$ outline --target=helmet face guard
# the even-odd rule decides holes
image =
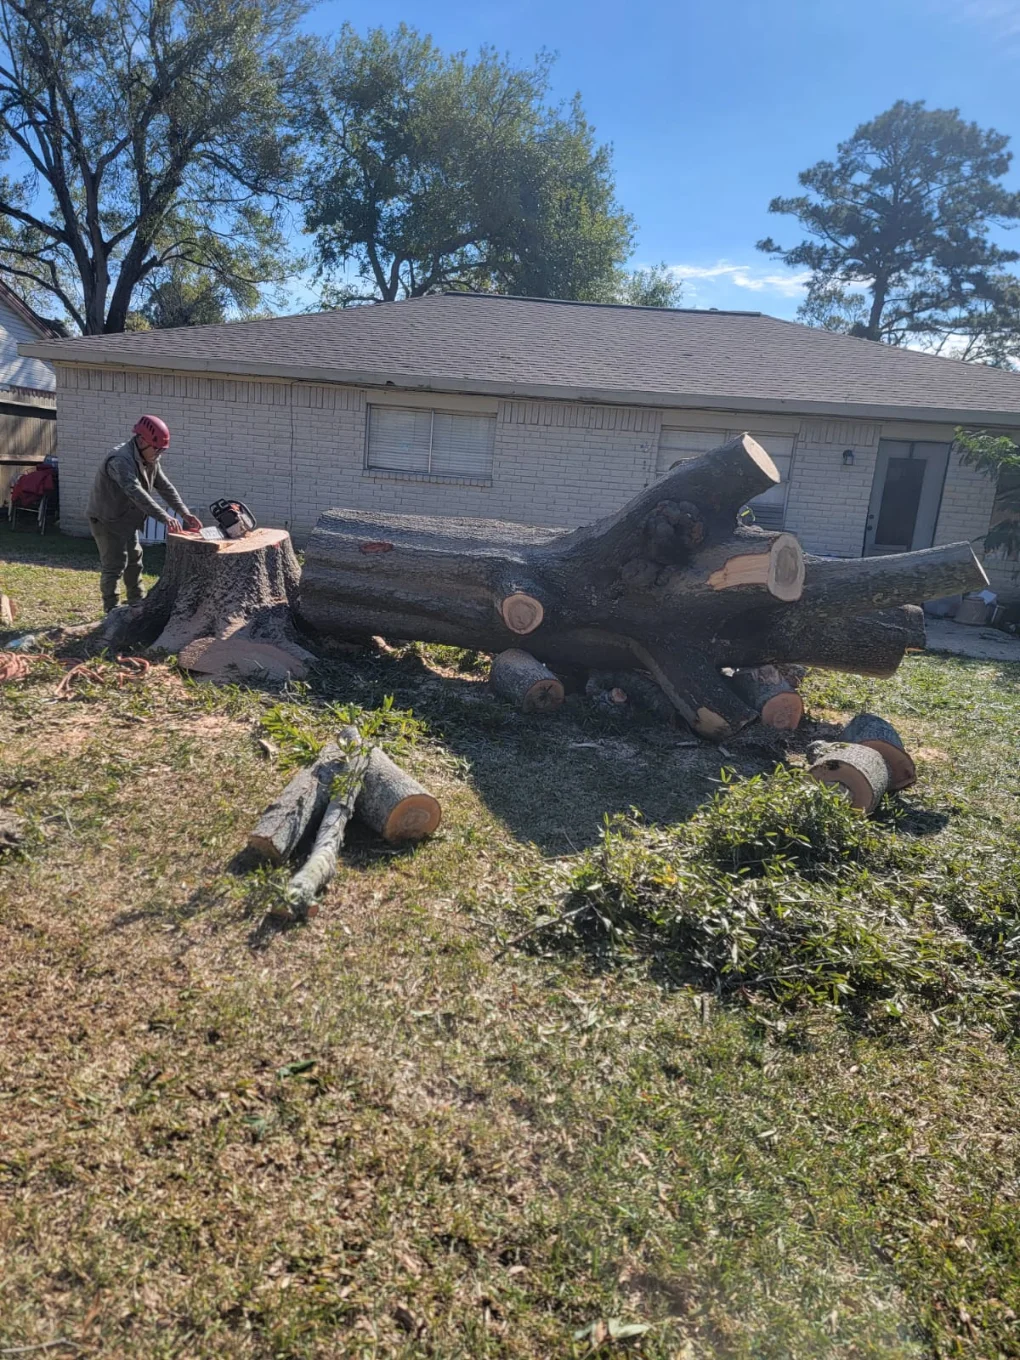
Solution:
[[[170,431],[165,422],[157,416],[146,414],[140,417],[133,428],[133,434],[143,439],[159,452],[166,450],[170,443]]]

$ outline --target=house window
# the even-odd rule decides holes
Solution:
[[[794,436],[770,434],[766,431],[751,430],[752,434],[763,446],[772,458],[781,477],[780,483],[752,500],[750,504],[757,524],[767,529],[781,529],[784,525],[787,494],[795,440]],[[661,477],[678,463],[705,454],[743,431],[685,429],[663,426],[660,434],[658,472]]]
[[[379,406],[369,406],[366,468],[431,477],[487,482],[491,480],[495,431],[495,416],[458,414],[435,410]]]

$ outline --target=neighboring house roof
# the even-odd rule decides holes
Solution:
[[[287,317],[24,344],[20,353],[56,362],[274,377],[420,390],[649,405],[1020,424],[1020,375],[832,333],[756,313],[639,308],[460,293]]]
[[[25,323],[39,336],[46,339],[63,339],[67,334],[59,323],[41,320],[14,290],[0,280],[0,302],[18,314]]]

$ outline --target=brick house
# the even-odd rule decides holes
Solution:
[[[26,343],[20,351],[55,365],[64,528],[85,533],[84,505],[97,461],[147,409],[164,417],[173,432],[170,475],[196,510],[225,494],[245,500],[262,522],[289,527],[299,544],[327,506],[505,519],[571,527],[612,511],[674,464],[746,429],[768,448],[782,473],[782,484],[754,503],[758,521],[794,531],[809,551],[833,555],[887,552],[984,535],[995,492],[990,481],[962,465],[951,444],[958,423],[1012,431],[1020,426],[1020,375],[837,335],[752,312],[661,310],[449,293],[334,312],[194,328]]]

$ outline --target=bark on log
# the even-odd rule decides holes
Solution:
[[[527,652],[519,649],[508,649],[493,659],[490,672],[490,684],[497,694],[513,703],[518,710],[524,713],[547,713],[558,709],[564,701],[564,687],[557,677],[543,664]]]
[[[854,807],[868,817],[874,812],[888,788],[888,773],[886,765],[880,754],[869,747],[855,744],[818,742],[808,747],[807,755],[810,763],[809,774],[821,782],[836,784],[844,791]]]
[[[355,729],[348,728],[341,731],[342,748],[345,754],[344,765],[334,781],[335,792],[324,812],[313,846],[302,868],[290,881],[284,901],[274,914],[291,919],[310,919],[317,914],[315,899],[335,875],[347,826],[354,813],[356,801],[362,789],[371,753],[360,746],[360,737]]]
[[[674,706],[657,683],[649,676],[633,670],[619,671],[592,671],[584,690],[590,697],[620,689],[634,706],[651,713],[665,721],[677,718]]]
[[[718,676],[718,668],[790,663],[817,664],[875,674],[891,674],[907,645],[923,645],[923,624],[899,608],[871,618],[871,611],[983,585],[985,576],[967,544],[857,562],[805,558],[793,535],[737,526],[737,513],[750,498],[776,484],[779,476],[765,450],[746,434],[696,460],[686,461],[615,514],[570,533],[490,521],[440,519],[331,510],[322,516],[308,543],[300,593],[300,616],[315,631],[341,637],[386,635],[446,643],[496,653],[516,645],[521,635],[507,624],[508,599],[531,602],[513,622],[529,626],[527,651],[554,669],[648,669],[695,731],[721,740],[756,716]],[[363,550],[380,541],[391,546],[386,553]]]
[[[192,534],[168,534],[163,573],[139,609],[123,606],[110,613],[93,635],[93,646],[120,650],[130,647],[151,647],[178,654],[193,643],[231,642],[237,646],[246,641],[272,646],[283,656],[291,656],[295,676],[314,657],[299,643],[291,611],[296,603],[300,569],[287,531],[266,528],[255,530],[242,539],[214,541]],[[206,649],[195,649],[193,656],[199,660]],[[226,659],[226,648],[216,653]]]
[[[876,715],[868,713],[860,713],[842,730],[840,741],[871,747],[881,755],[887,767],[890,791],[897,791],[907,788],[916,782],[916,769],[913,761],[896,729],[887,721]]]
[[[731,682],[739,697],[752,708],[756,710],[763,725],[779,730],[792,731],[798,727],[804,715],[804,702],[791,684],[774,665],[734,672]]]
[[[357,815],[388,842],[394,844],[421,840],[434,832],[440,824],[441,810],[440,803],[378,748],[372,748],[362,787],[356,803]]]
[[[291,856],[307,830],[321,818],[329,800],[334,780],[342,771],[347,757],[337,742],[329,742],[324,746],[313,764],[298,771],[276,799],[267,806],[248,839],[248,849],[261,859],[280,864]]]

